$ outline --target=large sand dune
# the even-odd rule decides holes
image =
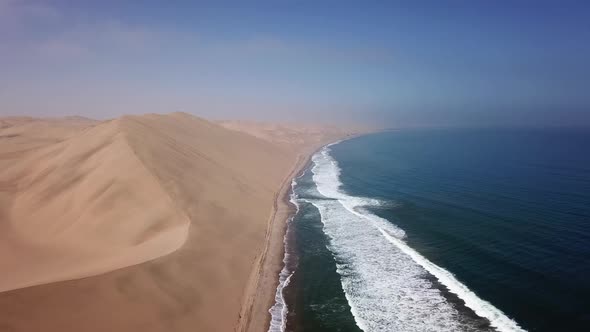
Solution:
[[[5,166],[0,173],[5,199],[1,212],[2,218],[0,237],[0,270],[7,271],[0,279],[0,291],[55,281],[88,276],[139,263],[174,251],[184,243],[188,231],[189,219],[175,204],[156,178],[135,153],[131,145],[127,128],[133,120],[119,119],[89,128],[54,144],[20,154],[12,153],[3,162]]]
[[[260,260],[267,246],[269,218],[280,188],[298,160],[314,147],[345,134],[337,131],[310,140],[303,130],[295,147],[221,126],[183,113],[166,115],[129,116],[101,123],[79,118],[40,120],[25,118],[2,119],[0,126],[0,331],[231,331],[238,325],[246,298]]]

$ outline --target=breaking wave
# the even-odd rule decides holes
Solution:
[[[293,179],[291,185],[292,191],[291,189],[290,201],[296,208],[296,213],[287,221],[288,225],[283,239],[284,249],[283,267],[279,274],[279,283],[276,290],[275,297],[275,303],[269,310],[271,317],[269,332],[284,332],[286,327],[288,308],[284,296],[284,290],[289,284],[291,278],[294,272],[290,268],[290,255],[288,249],[288,237],[290,224],[299,210],[299,205],[296,199],[296,196],[293,189],[297,184],[295,179]]]
[[[404,231],[390,222],[368,211],[365,207],[382,204],[376,200],[348,195],[340,189],[340,169],[336,161],[330,155],[329,145],[313,156],[313,180],[322,198],[299,199],[315,205],[320,213],[324,231],[330,240],[329,249],[334,255],[344,291],[357,325],[365,332],[374,331],[479,331],[493,328],[499,331],[524,331],[518,324],[488,302],[479,298],[476,294],[454,277],[452,273],[434,264],[406,244]],[[482,325],[482,320],[459,312],[434,285],[430,276],[434,276],[438,282],[459,298],[478,316],[490,323]],[[283,276],[286,284],[290,275],[287,270]],[[283,304],[283,321],[286,309]],[[277,288],[277,297],[281,296]]]

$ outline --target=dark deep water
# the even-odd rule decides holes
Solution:
[[[590,321],[590,147],[590,131],[579,129],[517,129],[445,130],[439,129],[384,132],[352,139],[330,147],[330,151],[316,156],[312,165],[298,181],[295,190],[300,210],[292,222],[288,250],[297,256],[297,266],[285,294],[289,308],[287,331],[359,331],[359,325],[366,331],[475,331],[496,329],[506,331],[588,331]],[[453,274],[455,279],[447,279],[444,270]],[[483,319],[481,315],[500,318]]]

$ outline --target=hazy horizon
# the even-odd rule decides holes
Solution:
[[[590,42],[590,7],[582,1],[524,1],[517,4],[507,1],[487,3],[465,1],[369,2],[342,3],[333,1],[266,1],[245,3],[224,1],[176,2],[172,5],[154,1],[48,1],[0,0],[0,116],[26,116],[45,117],[76,115],[99,119],[107,119],[126,114],[185,112],[208,118],[284,121],[358,122],[389,127],[424,126],[590,126]]]

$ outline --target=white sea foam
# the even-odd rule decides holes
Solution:
[[[276,290],[275,297],[275,303],[269,310],[271,317],[269,332],[284,332],[286,328],[288,308],[285,300],[283,291],[287,287],[294,272],[290,270],[289,265],[290,255],[288,251],[288,241],[289,225],[294,217],[291,217],[288,221],[287,230],[285,233],[283,240],[284,246],[284,250],[283,267],[279,274],[279,283]],[[297,184],[295,179],[293,179],[291,185],[292,191],[290,197],[290,202],[296,206],[296,214],[299,210],[299,205],[296,199],[296,196],[293,189]]]
[[[320,212],[324,231],[330,239],[329,248],[335,257],[343,288],[357,325],[365,332],[374,331],[475,331],[481,329],[475,320],[459,313],[432,284],[425,276],[429,273],[458,297],[479,316],[487,319],[497,331],[525,331],[516,323],[491,304],[481,299],[446,270],[429,261],[405,243],[403,230],[362,208],[378,203],[373,200],[349,195],[340,190],[340,169],[337,163],[330,155],[328,147],[313,156],[313,179],[323,199],[305,199],[316,206]]]

